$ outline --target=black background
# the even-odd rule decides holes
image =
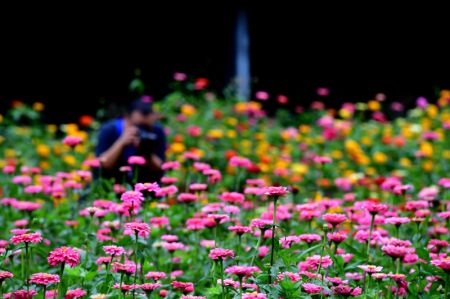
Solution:
[[[47,104],[47,115],[51,121],[73,121],[82,113],[94,114],[102,97],[107,102],[125,102],[129,100],[128,85],[137,66],[141,69],[147,92],[159,100],[166,92],[174,71],[211,78],[212,88],[220,92],[232,76],[234,20],[238,10],[243,9],[248,13],[251,44],[251,61],[254,90],[267,90],[271,95],[284,94],[289,97],[292,105],[306,105],[316,99],[315,91],[318,86],[330,87],[331,95],[327,100],[330,104],[369,99],[379,92],[385,93],[389,100],[399,100],[410,106],[419,95],[434,99],[436,88],[450,88],[450,64],[448,44],[448,23],[437,6],[432,9],[403,7],[398,10],[366,6],[360,8],[330,7],[323,4],[308,9],[284,4],[269,5],[253,2],[217,2],[212,5],[195,5],[171,2],[162,7],[146,8],[134,7],[132,14],[119,10],[113,13],[101,10],[62,10],[57,13],[14,10],[2,23],[2,38],[0,46],[0,98],[3,111],[11,100],[41,101]]]

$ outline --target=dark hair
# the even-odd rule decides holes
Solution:
[[[144,115],[147,115],[152,113],[153,112],[152,103],[152,98],[149,96],[140,96],[140,97],[131,102],[128,108],[127,113],[129,114],[133,112],[134,111],[138,111]]]

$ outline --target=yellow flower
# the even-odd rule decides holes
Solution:
[[[374,111],[378,111],[381,109],[381,105],[380,102],[374,100],[367,102],[369,110]]]
[[[185,151],[185,149],[186,149],[184,144],[183,143],[175,142],[170,145],[170,151],[174,153],[181,153]]]
[[[66,124],[62,126],[62,130],[68,134],[69,135],[73,135],[77,133],[78,131],[78,125],[73,123],[69,124]]]
[[[63,156],[63,161],[67,164],[71,166],[75,166],[76,162],[77,162],[76,158],[72,155],[67,155]]]
[[[386,163],[388,159],[387,155],[382,152],[376,151],[373,156],[374,161],[378,164],[384,164]]]
[[[36,149],[39,156],[46,158],[50,155],[50,149],[48,145],[44,144],[38,144],[37,148]]]
[[[254,138],[257,140],[263,140],[265,138],[265,134],[261,132],[258,132],[254,134]]]
[[[420,151],[423,155],[427,157],[431,157],[433,154],[433,147],[432,143],[425,141],[420,144]]]
[[[399,162],[401,166],[407,168],[411,166],[411,162],[408,158],[404,157],[402,157]]]
[[[372,176],[376,174],[377,172],[375,168],[373,167],[367,167],[366,169],[366,173],[368,176]]]
[[[43,169],[44,170],[48,170],[50,167],[50,163],[47,161],[42,161],[40,162],[39,163],[39,167]]]
[[[236,118],[232,117],[228,117],[226,120],[226,123],[231,126],[236,126],[238,124],[238,120]]]
[[[443,151],[443,157],[446,159],[450,159],[450,150],[447,150]]]
[[[56,156],[57,154],[57,156],[61,155],[62,151],[62,147],[61,144],[56,144],[53,146],[53,150]]]
[[[433,169],[433,162],[430,160],[425,160],[427,161],[423,161],[422,165],[422,169],[427,172],[431,172]]]
[[[56,125],[52,124],[48,125],[47,128],[48,132],[52,133],[53,135],[58,129],[58,127]]]
[[[44,110],[45,107],[43,103],[39,102],[35,102],[32,107],[34,110],[39,112]]]
[[[436,116],[439,112],[439,110],[437,106],[432,104],[431,104],[427,106],[427,115],[432,118],[436,117]]]
[[[181,106],[181,113],[187,116],[191,116],[196,113],[196,109],[193,105],[187,104],[185,104]]]
[[[218,129],[212,129],[208,131],[207,134],[208,137],[218,139],[223,138],[224,134],[222,130]]]
[[[308,171],[308,166],[306,164],[302,163],[294,163],[293,165],[292,163],[291,169],[294,174],[303,175],[305,175]]]
[[[237,135],[236,131],[232,130],[227,130],[227,137],[231,139],[237,138],[236,137]]]
[[[339,112],[339,116],[344,119],[346,119],[351,118],[353,114],[350,110],[346,109],[340,109]]]
[[[367,136],[363,136],[361,139],[361,143],[367,146],[371,145],[372,144],[372,140],[371,138]]]
[[[343,157],[343,153],[339,150],[335,150],[331,152],[331,157],[334,159],[341,159]]]
[[[0,123],[4,122],[3,121],[3,115],[0,114]]]
[[[8,158],[14,158],[16,155],[16,153],[14,149],[6,149],[5,152],[5,157]]]
[[[299,130],[302,134],[306,134],[310,132],[311,131],[311,127],[307,125],[301,125],[299,126]]]
[[[2,168],[6,165],[7,165],[6,161],[2,159],[0,161],[0,168]]]
[[[5,137],[0,135],[0,144],[4,142],[5,138]]]

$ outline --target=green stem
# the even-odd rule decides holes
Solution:
[[[240,251],[241,243],[242,235],[240,234],[238,234],[238,243],[236,247],[236,260],[237,264],[239,264],[240,256]]]
[[[137,256],[138,250],[138,233],[136,230],[135,235],[135,242],[134,257],[135,267],[136,267],[134,275],[134,280],[133,284],[136,284],[137,279],[138,267],[138,254]],[[135,298],[136,289],[134,287],[133,290],[133,298]]]
[[[450,273],[447,273],[446,279],[445,294],[445,299],[448,299],[449,298],[448,294],[450,285]]]
[[[224,272],[223,261],[220,257],[219,261],[220,265],[221,284],[222,291],[221,295],[221,298],[224,299],[225,297],[225,289],[224,276]]]
[[[265,232],[261,231],[261,234],[257,242],[255,249],[256,249],[255,253],[252,258],[250,265],[251,266],[253,266],[256,256],[259,254],[259,250],[258,252],[261,243],[264,237],[264,233]]]
[[[242,299],[243,289],[242,284],[243,286],[243,277],[241,276],[239,276],[239,286],[240,290],[239,288],[240,299]]]
[[[46,285],[44,285],[43,288],[43,297],[41,298],[46,299]]]
[[[28,274],[29,268],[28,270],[29,264],[29,259],[28,250],[28,246],[29,246],[27,242],[25,242],[25,277],[24,277],[27,290],[28,293],[29,291],[29,287]]]
[[[274,260],[275,242],[275,236],[276,220],[277,200],[277,198],[274,198],[273,205],[273,219],[272,232],[271,249],[271,253],[270,266],[268,270],[268,279],[270,285],[272,282],[271,273],[271,269],[273,265]]]
[[[400,261],[401,263],[400,258],[397,258],[396,261],[396,274],[399,274],[400,270]]]
[[[63,277],[65,266],[65,262],[63,262],[62,264],[61,262],[59,277],[60,275],[60,281],[58,285],[58,298],[63,298]]]
[[[367,246],[366,250],[367,260],[368,264],[370,261],[370,246],[372,234],[373,228],[374,228],[375,214],[372,214],[371,220],[370,231],[369,229],[369,234],[367,242]]]

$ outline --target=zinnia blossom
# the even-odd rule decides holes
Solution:
[[[311,283],[304,283],[302,286],[305,292],[309,294],[317,294],[321,292],[322,291],[322,287],[318,285]]]
[[[251,276],[253,273],[258,272],[258,273],[262,271],[257,267],[255,266],[247,266],[241,265],[239,266],[232,266],[225,269],[225,273],[229,274],[233,274],[241,277],[246,276]]]
[[[138,191],[125,191],[121,196],[121,200],[125,203],[129,204],[130,205],[139,206],[144,199],[144,197],[142,193]]]
[[[34,275],[33,273],[30,279],[30,282],[35,284],[44,285],[46,286],[52,283],[59,283],[60,281],[60,279],[58,275],[45,273],[35,273]]]
[[[343,214],[326,214],[322,216],[322,219],[327,222],[334,226],[335,226],[347,220],[347,217]]]
[[[358,268],[362,269],[364,272],[369,273],[374,273],[381,272],[383,268],[384,267],[379,266],[369,265],[359,265]]]
[[[80,137],[78,136],[68,135],[70,136],[66,136],[63,140],[63,144],[67,145],[71,147],[74,147],[82,142],[84,140]]]
[[[265,190],[264,194],[269,196],[270,197],[275,197],[277,198],[284,195],[288,193],[288,191],[287,187],[277,186],[269,186],[271,187],[266,187]]]
[[[69,290],[67,291],[64,297],[64,299],[71,299],[80,298],[86,295],[88,293],[84,290],[79,288],[75,288],[77,289]]]
[[[67,264],[73,267],[77,266],[80,262],[80,255],[78,249],[73,248],[64,246],[64,247],[57,248],[50,252],[49,256],[48,257],[48,263],[52,266],[57,266],[63,263]]]
[[[123,247],[119,246],[112,245],[110,246],[103,246],[103,249],[106,254],[117,256],[121,255],[125,253],[125,249]]]
[[[150,228],[148,224],[144,223],[134,222],[130,222],[132,223],[125,223],[124,226],[125,229],[124,234],[127,235],[133,235],[137,234],[139,236],[144,237],[148,237],[150,232]]]
[[[28,233],[20,235],[16,235],[11,238],[11,242],[15,245],[19,244],[20,243],[38,243],[42,242],[43,239],[40,233],[36,232],[34,233]]]
[[[146,159],[144,157],[140,156],[130,156],[128,159],[127,163],[130,165],[144,165],[146,163]]]
[[[215,248],[211,250],[208,256],[212,259],[215,260],[222,259],[220,260],[225,260],[228,258],[234,258],[234,253],[232,250],[228,249],[219,248]]]

